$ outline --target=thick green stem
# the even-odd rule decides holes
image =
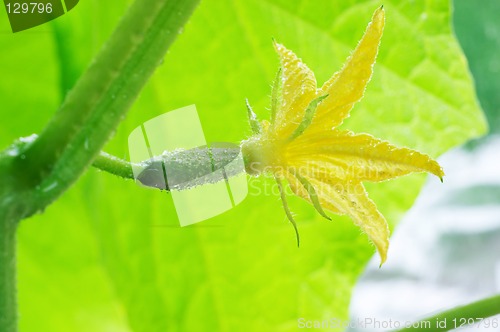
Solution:
[[[442,331],[449,331],[473,323],[478,323],[484,320],[483,324],[494,323],[485,321],[487,318],[500,314],[500,294],[492,297],[488,298],[462,306],[457,307],[437,314],[414,323],[410,327],[398,330],[397,332],[410,331],[420,331],[427,330],[435,332]],[[496,322],[500,324],[500,321]]]
[[[60,108],[36,140],[15,142],[8,150],[0,154],[0,332],[11,332],[17,330],[17,318],[15,268],[15,230],[19,221],[43,209],[69,188],[92,162],[116,128],[158,65],[197,5],[200,0],[136,0],[119,23],[115,31],[87,70],[67,96]]]
[[[15,234],[17,222],[10,220],[4,215],[0,213],[0,331],[13,332],[17,330],[16,279],[16,261],[15,257],[16,247]]]
[[[153,72],[161,62],[168,48],[175,39],[200,0],[136,0],[122,19],[114,32],[103,48],[66,98],[61,107],[38,138],[24,149],[15,160],[11,169],[18,182],[17,187],[34,193],[26,203],[29,207],[26,217],[47,206],[69,187],[92,162],[104,145]]]

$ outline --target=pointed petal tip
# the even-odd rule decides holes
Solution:
[[[384,25],[385,17],[385,12],[383,4],[382,6],[376,9],[374,13],[372,18],[372,22],[377,28],[382,29]]]
[[[384,263],[385,263],[387,259],[387,255],[389,247],[389,240],[388,238],[385,240],[381,242],[383,243],[375,243],[375,245],[379,254],[380,258],[380,262],[379,267],[380,269]]]
[[[283,56],[289,51],[286,47],[286,46],[280,43],[273,39],[273,44],[275,51],[278,55],[281,60],[282,61]]]
[[[422,171],[427,172],[434,175],[439,178],[441,182],[443,182],[443,178],[445,175],[444,171],[442,167],[437,161],[433,159],[429,156],[416,151],[420,154],[426,157],[427,161],[423,167],[422,166]]]
[[[441,183],[443,183],[443,179],[445,175],[443,168],[435,161],[432,162],[435,163],[436,167],[437,168],[433,171],[430,172],[440,179]]]
[[[272,43],[274,48],[277,53],[278,51],[278,45],[279,45],[275,38],[273,36],[272,41]]]
[[[276,41],[276,39],[272,38],[273,45],[276,50],[277,51],[282,49],[285,48],[284,45]]]
[[[277,49],[278,45],[280,45],[274,37],[271,37],[272,43],[275,49]]]
[[[386,262],[387,258],[387,254],[385,253],[379,252],[380,257],[381,261],[380,262],[379,267],[380,269],[385,262]]]

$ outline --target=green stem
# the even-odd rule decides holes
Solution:
[[[92,166],[99,169],[123,178],[126,179],[134,179],[133,169],[132,168],[132,164],[129,162],[106,153],[107,152],[102,152],[93,160]]]
[[[420,331],[425,330],[436,331],[447,331],[455,329],[465,325],[479,322],[484,319],[500,314],[500,294],[492,297],[484,299],[462,306],[457,307],[437,314],[414,323],[410,327],[398,330],[397,332],[410,331]]]
[[[68,95],[59,110],[53,117],[38,139],[21,152],[14,162],[11,170],[18,181],[17,188],[35,193],[28,201],[29,207],[26,217],[47,206],[68,188],[92,162],[113,132],[149,78],[160,63],[168,48],[175,39],[196,6],[199,0],[166,1],[162,0],[136,0],[127,12],[112,35],[88,69]]]
[[[16,291],[16,262],[15,255],[16,249],[15,234],[17,222],[11,220],[1,213],[0,222],[0,331],[6,331],[13,332],[17,330],[17,314]]]
[[[19,220],[27,217],[43,209],[69,188],[92,162],[116,128],[158,65],[197,5],[200,0],[136,0],[119,23],[115,31],[64,101],[60,108],[40,135],[34,142],[18,141],[0,155],[0,331],[12,332],[17,330],[16,281],[15,276],[15,231]]]

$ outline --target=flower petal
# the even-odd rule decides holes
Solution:
[[[311,198],[309,193],[303,185],[292,173],[287,171],[288,172],[284,172],[284,175],[291,189],[294,193],[296,195],[302,198],[312,204]],[[332,212],[337,214],[341,214],[341,212],[331,205],[331,204],[324,208],[326,208]],[[315,192],[320,204],[322,204],[321,198],[318,195],[317,190],[315,187]]]
[[[349,131],[341,131],[335,130],[327,133],[317,134],[306,133],[292,142],[287,147],[286,158],[289,165],[298,169],[304,174],[303,169],[307,169],[310,176],[326,179],[330,178],[348,180],[377,182],[405,175],[414,172],[429,172],[442,179],[444,175],[443,169],[437,162],[427,155],[411,149],[396,147],[388,142],[376,138],[368,134],[355,134]]]
[[[349,215],[355,224],[361,228],[375,245],[381,258],[381,265],[386,261],[389,242],[389,230],[387,222],[374,203],[368,196],[366,191],[361,183],[352,181],[350,182],[327,183],[314,178],[309,178],[309,180],[315,188],[323,207],[334,212]]]
[[[372,73],[372,68],[376,58],[380,41],[383,31],[385,16],[383,8],[379,7],[375,12],[361,40],[352,54],[347,60],[343,68],[321,87],[322,94],[327,94],[331,95],[318,106],[317,115],[310,129],[322,130],[334,128],[341,124],[348,115],[354,104],[362,98],[367,84],[371,77]]]
[[[316,96],[317,87],[314,74],[296,55],[281,44],[275,43],[275,49],[279,56],[281,64],[281,96],[275,115],[275,120],[271,132],[278,138],[284,138],[288,137],[300,122],[304,116],[304,112],[309,104]]]

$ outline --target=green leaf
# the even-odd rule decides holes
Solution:
[[[346,217],[334,217],[333,222],[327,222],[307,203],[293,197],[288,201],[301,233],[301,248],[297,249],[294,235],[281,207],[272,179],[250,179],[248,198],[237,207],[206,222],[185,228],[178,228],[176,212],[171,197],[166,193],[148,189],[92,169],[68,192],[42,214],[23,222],[19,234],[19,291],[21,331],[32,331],[295,331],[299,316],[308,319],[347,318],[351,288],[374,251],[365,236]],[[127,137],[131,130],[150,118],[186,105],[196,104],[208,142],[227,141],[237,142],[250,135],[244,104],[246,96],[250,99],[259,118],[268,118],[270,87],[278,66],[272,43],[274,37],[298,54],[316,74],[320,84],[338,70],[361,36],[373,12],[381,4],[370,1],[314,1],[264,0],[203,2],[105,150],[120,157],[127,157]],[[386,25],[374,76],[361,103],[357,105],[343,126],[357,132],[368,132],[378,137],[437,156],[445,151],[485,132],[484,118],[478,106],[464,57],[451,31],[449,1],[406,2],[384,1]],[[0,70],[3,80],[0,92],[2,99],[1,115],[10,119],[1,123],[0,142],[4,147],[17,137],[37,132],[56,110],[58,94],[82,72],[125,8],[88,0],[50,25],[39,28],[45,32],[12,36],[3,33],[1,37]],[[371,196],[393,226],[412,204],[424,180],[424,176],[410,176],[368,187]],[[36,64],[23,62],[22,45],[38,45]],[[54,52],[54,40],[72,45],[63,52]],[[57,40],[51,33],[54,25],[61,29]]]

